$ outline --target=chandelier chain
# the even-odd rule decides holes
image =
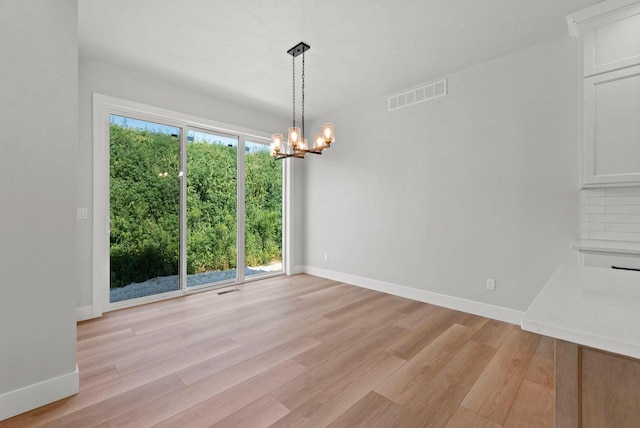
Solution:
[[[302,58],[302,96],[301,115],[302,127],[301,132],[303,139],[304,137],[304,124],[305,102],[305,54],[303,51]]]
[[[293,127],[295,127],[296,116],[295,95],[295,57],[293,57],[293,63],[292,68],[293,80],[292,78],[293,83],[292,87],[293,101]]]

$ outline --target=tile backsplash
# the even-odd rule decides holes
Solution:
[[[640,242],[640,186],[632,187],[619,187],[591,189],[581,189],[581,222],[580,230],[582,239],[606,240],[636,242]]]

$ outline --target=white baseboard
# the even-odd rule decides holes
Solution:
[[[77,365],[75,371],[50,379],[12,391],[0,395],[0,421],[4,420],[28,411],[78,393],[79,389],[79,373]]]
[[[303,272],[313,275],[390,294],[401,297],[428,303],[485,317],[515,324],[520,325],[523,312],[516,310],[474,301],[462,298],[427,291],[372,279],[319,268],[311,266],[302,266]]]
[[[91,306],[83,306],[85,307],[81,307],[77,308],[77,321],[82,321],[94,318],[93,313],[93,307]]]

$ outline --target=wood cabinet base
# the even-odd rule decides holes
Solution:
[[[555,390],[556,394],[555,423],[556,428],[584,428],[599,427],[634,428],[639,426],[640,416],[640,360],[584,347],[568,342],[555,339]]]

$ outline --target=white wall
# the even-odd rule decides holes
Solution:
[[[91,267],[92,239],[91,209],[92,201],[92,93],[96,92],[149,105],[243,127],[270,132],[285,129],[289,125],[286,120],[186,88],[178,86],[127,70],[81,58],[79,66],[79,115],[78,184],[78,207],[89,207],[89,219],[78,222],[77,237],[78,267],[77,273],[78,289],[77,304],[79,308],[86,308],[92,304],[92,271]]]
[[[76,333],[75,232],[78,61],[77,56],[77,0],[24,0],[18,1],[0,0],[0,167],[0,312],[0,420],[74,393],[77,389],[75,337]]]
[[[323,119],[335,121],[337,143],[323,156],[306,161],[300,179],[304,181],[304,264],[309,267],[376,280],[518,310],[525,310],[559,262],[575,263],[577,256],[568,246],[578,235],[578,128],[579,104],[577,40],[566,37],[449,75],[449,96],[388,113],[386,98],[333,114]],[[487,277],[496,278],[496,292],[486,291]],[[411,66],[410,58],[406,64],[399,64],[398,71]]]

